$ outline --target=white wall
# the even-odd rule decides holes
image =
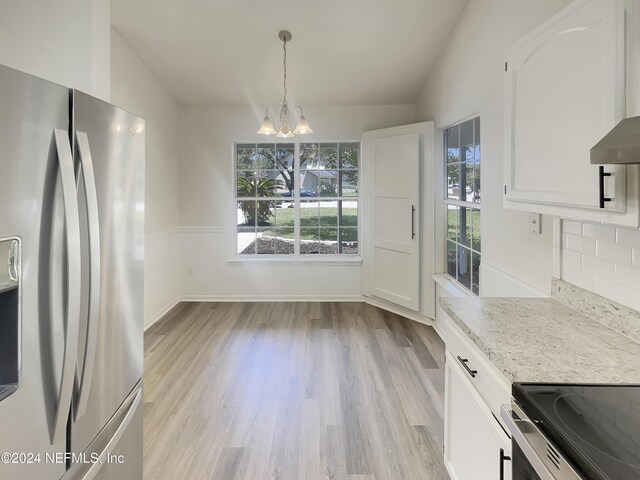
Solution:
[[[533,291],[550,292],[552,267],[552,223],[550,218],[543,218],[542,235],[529,234],[528,214],[502,209],[503,115],[503,85],[505,53],[511,45],[567,5],[571,0],[471,0],[453,31],[446,47],[441,54],[417,102],[417,120],[434,120],[437,128],[441,129],[478,114],[481,118],[482,176],[482,260],[481,281],[484,294],[492,296],[514,294],[530,295]]]
[[[109,50],[110,4],[109,0],[57,0],[35,1],[0,0],[0,63],[66,86],[76,88],[108,101],[110,92],[109,83]]]
[[[178,181],[179,173],[177,107],[173,99],[126,43],[120,34],[111,28],[111,102],[146,119],[146,159],[145,182],[146,195],[145,218],[145,324],[154,321],[170,307],[181,294],[180,261],[181,248],[178,227],[180,223],[178,197]]]
[[[106,101],[110,101],[111,97],[111,55],[110,51],[111,41],[110,4],[110,0],[91,0],[92,10],[91,51],[91,90],[92,94]]]
[[[248,107],[223,107],[215,108],[191,107],[180,109],[180,195],[184,264],[184,294],[190,299],[240,299],[259,298],[272,299],[283,298],[348,299],[361,297],[361,267],[357,265],[294,265],[261,261],[252,263],[227,263],[232,256],[235,221],[233,216],[232,145],[234,141],[265,141],[255,133],[264,115],[262,108],[258,111]],[[410,123],[415,120],[414,105],[305,107],[305,115],[316,133],[301,138],[305,141],[326,141],[359,140],[363,131]],[[187,269],[193,269],[193,277],[187,277]]]

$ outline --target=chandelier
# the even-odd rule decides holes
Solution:
[[[313,132],[303,114],[302,108],[299,106],[294,107],[294,113],[298,108],[301,112],[294,130],[292,130],[292,114],[287,102],[287,53],[286,49],[287,43],[293,38],[290,32],[284,30],[279,32],[278,37],[283,43],[284,59],[283,63],[284,78],[283,85],[284,93],[279,116],[279,122],[280,128],[276,129],[273,122],[269,116],[269,111],[272,110],[276,113],[275,107],[268,107],[266,111],[265,117],[257,133],[261,135],[275,135],[279,138],[289,138],[298,135],[308,134]]]

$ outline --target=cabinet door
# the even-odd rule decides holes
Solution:
[[[452,480],[500,480],[501,448],[506,456],[510,456],[511,448],[510,440],[490,411],[467,377],[467,373],[461,370],[453,356],[447,353],[445,385],[445,463]],[[511,461],[504,460],[504,480],[511,480]]]
[[[607,166],[606,170],[614,175],[606,178],[605,196],[612,199],[602,211],[599,207],[600,192],[598,166],[590,164],[590,150],[624,115],[624,6],[618,0],[581,0],[573,3],[516,45],[508,55],[506,64],[505,133],[505,205],[512,208],[595,220],[612,221],[607,215],[626,213],[625,166]],[[581,217],[579,210],[590,212]]]

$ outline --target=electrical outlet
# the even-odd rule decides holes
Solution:
[[[530,231],[532,234],[541,234],[541,214],[537,213],[530,213],[529,215],[529,219]]]

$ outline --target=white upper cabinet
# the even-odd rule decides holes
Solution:
[[[506,76],[505,111],[505,207],[573,218],[625,225],[638,226],[638,202],[629,200],[637,191],[637,178],[635,166],[627,170],[625,166],[606,166],[602,188],[598,165],[590,165],[590,149],[625,116],[625,2],[621,0],[581,0],[573,3],[519,42],[508,53],[505,65]],[[609,199],[601,209],[601,197]]]

